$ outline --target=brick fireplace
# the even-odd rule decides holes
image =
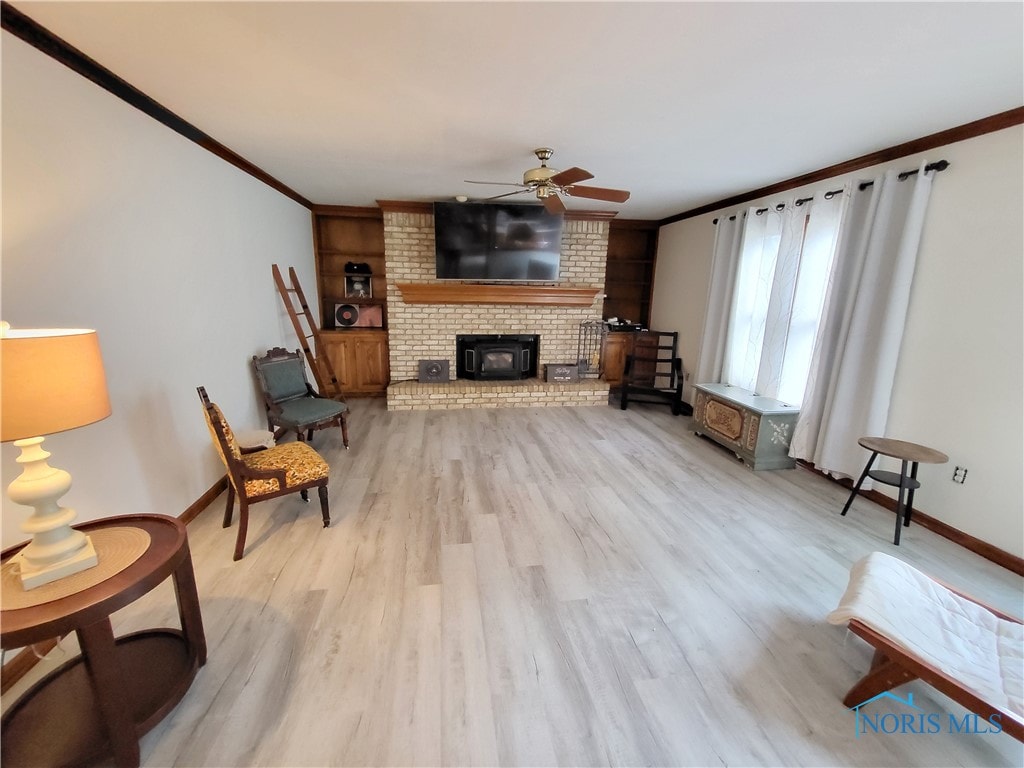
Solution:
[[[448,359],[453,376],[456,370],[456,334],[535,334],[540,336],[537,373],[542,377],[545,364],[576,362],[580,323],[602,317],[609,216],[567,215],[563,227],[559,283],[541,284],[536,297],[530,295],[537,283],[516,290],[508,286],[492,286],[455,283],[452,299],[421,299],[412,289],[436,288],[433,217],[429,206],[390,205],[383,203],[391,381],[388,391],[388,410],[512,406],[607,404],[608,385],[600,379],[585,379],[577,383],[546,383],[535,378],[518,381],[454,381],[449,384],[422,384],[416,381],[420,359]],[[571,295],[564,302],[554,296],[559,290]],[[496,294],[493,303],[476,303],[491,294]],[[454,281],[444,281],[443,286],[448,289]],[[507,299],[501,297],[506,293],[516,294]]]

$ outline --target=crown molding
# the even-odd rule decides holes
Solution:
[[[726,198],[662,219],[658,223],[662,226],[779,193],[809,184],[834,178],[851,172],[996,131],[1024,123],[1024,106],[1022,106],[862,156],[764,187]]]
[[[0,27],[45,54],[184,137],[307,208],[312,210],[313,204],[300,194],[194,126],[56,35],[5,1],[0,3]]]

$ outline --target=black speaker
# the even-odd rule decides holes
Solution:
[[[449,360],[418,360],[418,381],[431,383],[446,382],[450,381]]]

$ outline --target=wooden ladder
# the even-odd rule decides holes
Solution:
[[[287,311],[317,385],[318,391],[326,397],[340,399],[343,395],[339,381],[328,356],[322,353],[323,347],[320,339],[315,320],[310,311],[293,267],[289,267],[290,286],[285,283],[278,265],[273,263],[272,267],[275,284]],[[318,358],[308,343],[312,339],[316,350],[322,354]],[[297,299],[301,309],[297,311],[292,298],[293,293]]]

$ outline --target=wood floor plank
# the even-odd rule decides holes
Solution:
[[[559,618],[558,608],[561,603],[547,582],[545,566],[529,566],[514,570],[527,640],[533,659],[535,674],[541,689],[545,716],[549,724],[552,743],[558,765],[596,766],[609,764],[601,733],[598,729],[594,703],[587,688],[584,671],[576,664],[569,639]]]
[[[392,732],[386,744],[388,765],[437,766],[443,763],[442,742],[441,678],[442,662],[442,592],[440,584],[430,584],[413,588],[407,599],[411,615],[404,628],[401,652],[397,662],[400,666],[400,675],[392,710]]]
[[[530,765],[553,765],[557,764],[548,721],[544,714],[541,685],[527,638],[522,607],[519,602],[516,584],[497,517],[493,515],[479,515],[473,519],[473,546],[480,599],[481,614],[487,657],[499,761],[503,766],[522,761]]]
[[[482,624],[481,609],[472,544],[442,544],[441,566],[442,580],[442,660],[441,665],[442,763],[446,765],[497,765],[498,761],[486,646]]]
[[[608,610],[606,606],[594,604],[590,601],[569,601],[558,606],[558,616],[570,645],[572,663],[580,672],[593,707],[593,727],[603,748],[604,761],[613,766],[634,765],[649,763],[663,765],[671,763],[671,755],[661,752],[661,745],[653,735],[631,677],[628,673],[628,664],[617,655],[615,645],[607,641],[595,617],[597,613]]]

